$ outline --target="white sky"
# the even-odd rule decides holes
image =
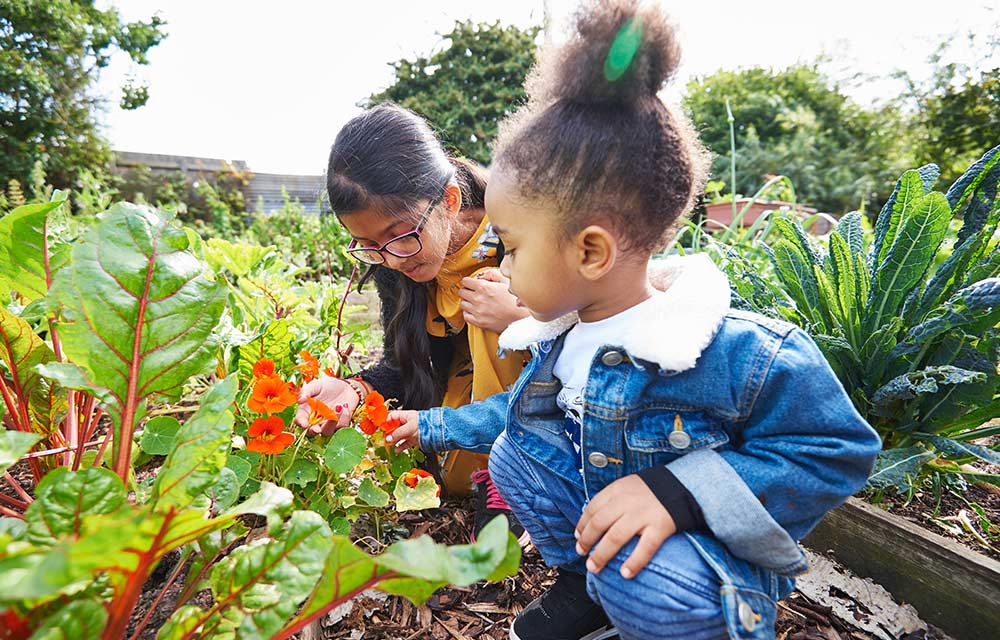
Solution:
[[[145,19],[158,12],[167,23],[168,38],[150,51],[148,67],[131,66],[126,56],[118,56],[101,77],[99,91],[110,98],[105,131],[115,149],[244,160],[257,172],[322,174],[330,144],[341,126],[360,111],[355,104],[392,82],[391,61],[430,52],[457,20],[495,21],[522,26],[542,23],[544,0],[506,0],[488,3],[465,0],[103,0],[102,5],[114,4],[126,20]],[[837,2],[766,0],[736,2],[674,0],[663,3],[680,28],[684,58],[671,94],[676,98],[688,79],[724,69],[758,66],[785,67],[796,62],[812,62],[821,52],[835,57],[828,70],[844,79],[852,71],[883,76],[898,67],[925,74],[927,56],[948,34],[987,31],[1000,17],[984,0],[841,0]],[[146,106],[131,112],[117,108],[118,88],[129,73],[149,82],[150,99]],[[892,84],[866,82],[848,91],[865,105],[898,88]],[[547,0],[557,28],[577,5],[572,0]]]

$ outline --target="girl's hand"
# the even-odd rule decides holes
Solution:
[[[459,293],[464,319],[468,323],[495,333],[501,333],[514,321],[527,317],[529,313],[526,308],[517,306],[516,298],[509,293],[509,280],[500,273],[499,269],[489,269],[474,277],[463,278],[461,282],[462,287]]]
[[[577,541],[576,550],[579,555],[591,554],[586,563],[588,571],[598,574],[622,547],[638,535],[639,540],[631,555],[623,564],[620,570],[621,576],[629,580],[648,564],[665,540],[676,533],[676,525],[671,515],[642,479],[637,474],[630,474],[611,483],[597,494],[586,507],[575,529]]]
[[[338,429],[349,426],[353,415],[359,403],[359,395],[352,386],[340,378],[326,377],[313,380],[305,384],[301,389],[298,401],[299,405],[295,417],[295,424],[307,430],[307,435],[329,435]],[[332,409],[338,405],[345,407],[339,414],[339,421],[329,420],[313,425],[309,424],[311,409],[308,404],[308,398],[320,400],[328,407]]]
[[[388,420],[396,419],[400,421],[400,426],[385,436],[387,443],[396,443],[396,450],[404,450],[413,447],[419,447],[418,412],[411,410],[397,410],[388,412]]]

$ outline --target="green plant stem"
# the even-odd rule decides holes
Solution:
[[[297,458],[299,452],[306,439],[306,432],[304,429],[300,434],[294,450],[291,457],[291,463],[283,469],[280,479],[276,484],[280,486],[284,486],[284,480],[291,465]]]
[[[732,196],[732,216],[735,221],[737,213],[736,200],[736,159],[735,130],[734,125],[735,121],[728,97],[725,102],[729,127],[731,159],[730,165],[731,181],[730,189]]]

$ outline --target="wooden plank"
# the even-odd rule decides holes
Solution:
[[[830,512],[802,543],[820,553],[829,552],[841,563],[859,575],[871,578],[886,588],[898,600],[913,605],[922,618],[961,640],[982,640],[1000,637],[1000,563],[910,522],[852,497],[842,506]]]

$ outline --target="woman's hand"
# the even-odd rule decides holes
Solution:
[[[397,410],[388,412],[387,420],[399,420],[401,424],[389,434],[385,437],[388,443],[395,443],[398,450],[404,450],[413,447],[419,447],[418,412],[411,410]]]
[[[517,305],[516,298],[509,293],[509,280],[501,274],[498,269],[488,269],[477,276],[464,278],[461,282],[462,287],[459,293],[464,318],[466,322],[495,333],[502,333],[512,322],[529,316],[528,310]]]
[[[338,429],[350,425],[352,417],[359,403],[359,394],[349,383],[339,378],[325,377],[308,382],[302,387],[298,400],[299,405],[295,417],[295,423],[306,429],[308,435],[329,435]],[[310,425],[310,419],[311,409],[308,404],[308,398],[320,400],[331,409],[339,405],[345,408],[338,414],[339,420],[327,420],[314,425]]]

